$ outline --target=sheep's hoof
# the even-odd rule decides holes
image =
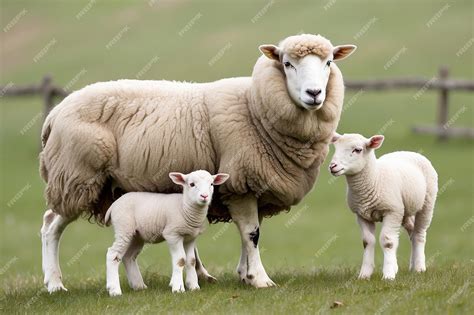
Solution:
[[[188,291],[189,290],[191,291],[200,290],[200,286],[197,284],[187,284]]]
[[[47,285],[47,289],[50,294],[51,294],[58,291],[68,291],[64,286],[61,281],[57,282],[53,281],[49,281]]]
[[[245,283],[253,286],[257,288],[261,288],[276,287],[276,283],[271,280],[266,274],[262,275],[257,275],[257,276],[249,274],[244,278],[240,279]]]
[[[201,278],[206,281],[210,283],[216,283],[218,281],[217,278],[209,274],[205,275],[202,275]]]
[[[132,289],[136,291],[143,290],[147,289],[148,287],[143,283],[141,284],[131,286]]]
[[[185,290],[184,286],[180,285],[182,286],[173,287],[172,289],[172,293],[184,293],[185,291]]]
[[[109,288],[108,291],[110,296],[112,297],[117,296],[121,296],[122,294],[121,289],[119,288]]]

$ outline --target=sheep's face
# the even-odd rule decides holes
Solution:
[[[212,196],[214,191],[214,186],[223,184],[230,176],[227,174],[221,173],[214,175],[212,175],[206,171],[200,170],[185,175],[185,174],[173,172],[168,175],[174,183],[183,186],[183,197],[187,205],[195,207],[209,206],[212,200]]]
[[[260,49],[264,55],[271,59],[275,60],[282,64],[283,69],[286,79],[287,88],[289,95],[295,104],[307,110],[317,110],[323,107],[326,96],[326,89],[331,71],[331,65],[334,60],[340,60],[350,55],[357,46],[351,45],[347,45],[331,47],[332,52],[324,57],[312,53],[308,53],[300,57],[292,53],[288,53],[276,46],[272,45],[261,45]]]
[[[380,135],[376,135],[368,139],[358,134],[345,134],[343,135],[335,134],[331,141],[335,147],[335,152],[329,166],[329,170],[333,176],[348,175],[354,175],[360,172],[365,168],[369,158],[374,157],[374,149],[378,149],[382,144],[384,137]]]

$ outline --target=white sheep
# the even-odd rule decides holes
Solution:
[[[106,258],[107,276],[107,288],[110,295],[115,296],[122,294],[120,286],[118,269],[121,260],[124,264],[130,286],[133,290],[146,289],[136,259],[145,243],[159,243],[165,240],[168,244],[172,258],[173,270],[170,285],[172,292],[184,292],[183,275],[183,269],[186,268],[186,287],[190,290],[200,289],[196,270],[195,241],[198,235],[203,232],[209,205],[213,196],[214,185],[220,185],[226,181],[229,175],[225,174],[212,175],[206,171],[200,170],[186,175],[179,173],[170,173],[169,176],[173,182],[183,187],[183,194],[163,194],[143,192],[133,192],[125,194],[112,204],[105,217],[106,224],[112,223],[115,233],[115,240],[113,244],[108,250]]]
[[[93,217],[101,224],[109,206],[122,192],[141,191],[162,193],[176,192],[176,186],[158,174],[166,174],[173,170],[185,173],[200,169],[230,174],[230,179],[219,188],[209,209],[208,219],[212,222],[232,221],[237,225],[241,239],[241,255],[237,270],[241,280],[256,287],[267,287],[275,285],[264,269],[259,252],[258,241],[262,219],[278,214],[296,204],[312,189],[329,150],[330,139],[338,124],[343,104],[344,91],[343,76],[336,63],[350,55],[357,48],[352,45],[335,46],[321,35],[301,34],[285,38],[279,45],[262,45],[259,50],[264,54],[257,61],[251,76],[230,78],[206,83],[128,80],[95,83],[71,94],[52,110],[45,121],[42,132],[43,149],[40,155],[40,170],[42,178],[47,182],[45,193],[49,210],[44,214],[42,232],[44,282],[50,292],[64,290],[59,262],[59,240],[66,226],[81,216]]]
[[[386,154],[377,159],[374,150],[379,148],[385,138],[379,134],[368,139],[358,134],[335,134],[331,141],[335,147],[335,152],[329,167],[331,174],[335,176],[345,175],[347,182],[347,201],[350,208],[357,216],[357,220],[361,228],[364,250],[363,261],[359,276],[360,279],[369,279],[374,269],[375,222],[383,221],[380,236],[380,243],[384,253],[383,279],[394,280],[398,271],[396,253],[399,241],[399,227],[404,226],[410,237],[412,245],[410,264],[410,269],[420,273],[426,271],[425,255],[426,231],[430,225],[438,189],[437,174],[429,160],[421,154],[403,151]]]

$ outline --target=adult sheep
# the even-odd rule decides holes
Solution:
[[[45,121],[42,132],[43,149],[40,155],[40,172],[47,185],[45,193],[49,209],[43,217],[42,236],[44,281],[50,293],[64,288],[58,258],[60,236],[67,225],[82,215],[89,215],[101,223],[109,206],[118,196],[117,191],[177,192],[166,174],[172,171],[187,173],[199,169],[230,174],[230,178],[217,192],[209,211],[209,221],[234,221],[241,235],[242,247],[240,261],[237,270],[242,280],[256,287],[274,286],[263,267],[258,249],[259,229],[262,219],[288,209],[299,202],[312,187],[319,173],[320,166],[328,152],[328,145],[339,121],[343,102],[344,86],[341,72],[332,61],[342,59],[351,54],[356,47],[352,45],[333,46],[330,41],[319,35],[304,34],[285,38],[279,46],[267,45],[260,46],[263,55],[258,59],[251,77],[230,78],[208,83],[183,83],[179,82],[123,80],[93,84],[71,94],[52,110]]]

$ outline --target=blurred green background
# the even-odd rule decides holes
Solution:
[[[434,77],[441,65],[446,65],[454,78],[474,79],[473,1],[339,1],[161,1],[38,1],[1,1],[1,86],[39,83],[44,74],[51,74],[55,84],[75,90],[94,82],[126,78],[183,80],[201,82],[236,76],[249,76],[259,53],[259,44],[275,43],[287,36],[303,32],[325,35],[334,44],[357,44],[358,50],[351,57],[338,63],[346,79],[366,79],[414,76]],[[416,124],[433,124],[436,118],[437,93],[428,91],[415,98],[416,90],[402,90],[398,92],[347,91],[345,101],[346,107],[338,129],[339,133],[358,132],[367,136],[382,132],[387,137],[378,154],[399,150],[419,151],[429,158],[439,173],[440,193],[431,227],[428,232],[427,257],[435,255],[434,266],[467,265],[471,275],[474,256],[474,189],[474,147],[472,141],[459,139],[439,142],[432,136],[414,135],[409,128]],[[38,289],[41,285],[41,242],[38,234],[45,206],[43,195],[44,184],[38,173],[38,154],[43,105],[41,97],[4,97],[0,98],[0,149],[0,234],[0,275],[5,291],[21,290],[23,281]],[[343,178],[330,179],[326,161],[313,191],[289,212],[264,221],[261,237],[262,259],[270,276],[290,270],[306,273],[325,268],[352,268],[355,274],[362,257],[361,240],[355,218],[345,204],[345,182]],[[69,226],[61,242],[61,262],[66,287],[72,286],[72,278],[104,278],[105,251],[112,241],[112,231],[81,221]],[[240,240],[235,226],[218,223],[210,227],[199,240],[201,254],[210,272],[218,274],[233,272],[240,254]],[[462,92],[450,93],[449,116],[455,126],[474,127],[473,95]],[[140,256],[141,270],[167,276],[170,269],[167,248],[163,245],[147,251]],[[406,273],[409,256],[409,241],[403,233],[398,258]],[[382,254],[377,246],[376,258],[379,272]]]

